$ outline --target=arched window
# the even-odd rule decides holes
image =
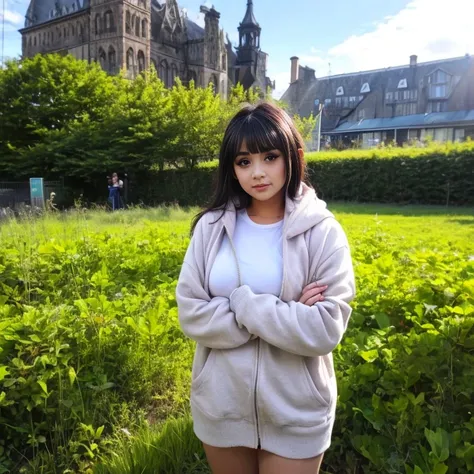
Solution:
[[[135,34],[136,36],[140,36],[140,18],[137,16],[135,20]]]
[[[108,52],[108,56],[109,70],[112,71],[116,68],[116,54],[115,49],[111,46],[109,46]]]
[[[160,62],[159,75],[160,78],[163,82],[164,84],[168,89],[169,85],[169,76],[168,78],[169,73],[169,69],[167,61],[165,59]]]
[[[101,33],[101,19],[99,14],[97,14],[95,18],[95,34],[98,35]]]
[[[144,51],[139,50],[138,53],[137,57],[138,61],[138,69],[139,73],[140,73],[145,70],[145,56],[143,52]]]
[[[143,19],[142,22],[142,37],[146,38],[147,36],[148,23],[146,19]]]
[[[34,37],[34,42],[33,43],[35,47],[37,44],[37,39],[35,35]]]
[[[131,34],[131,18],[130,13],[128,10],[126,13],[126,33]]]
[[[170,87],[173,87],[175,84],[175,78],[178,77],[178,69],[176,65],[176,64],[173,63],[171,66],[171,82]]]
[[[214,75],[211,75],[209,83],[213,83],[214,93],[216,93],[218,92],[218,81],[217,77],[213,74]]]
[[[133,14],[131,18],[131,29],[130,33],[133,34],[135,27],[135,14]]]
[[[74,25],[70,24],[69,25],[69,35],[72,37],[76,36],[75,35]]]
[[[189,82],[194,81],[194,87],[196,87],[198,86],[197,81],[197,75],[195,71],[191,70],[188,73],[188,80]]]
[[[99,62],[102,68],[103,69],[105,70],[107,65],[106,62],[106,54],[102,47],[100,47],[98,51],[98,56]]]
[[[226,71],[227,69],[227,65],[226,56],[224,53],[222,56],[222,70]]]
[[[132,48],[129,48],[127,52],[126,61],[126,67],[128,71],[133,71],[134,67],[134,53]]]
[[[113,12],[110,10],[109,10],[105,13],[104,18],[105,16],[105,30],[108,32],[113,32],[114,30],[114,21]]]

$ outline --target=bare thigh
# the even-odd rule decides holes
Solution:
[[[257,450],[244,447],[223,448],[215,447],[203,443],[203,445],[209,465],[213,474],[258,474],[259,470],[258,465]]]
[[[259,474],[318,474],[320,469],[324,453],[316,457],[305,459],[290,459],[282,457],[264,450],[263,450],[258,453]]]

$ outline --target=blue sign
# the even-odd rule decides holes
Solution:
[[[30,178],[30,192],[31,204],[32,206],[43,207],[44,205],[44,195],[43,178]]]

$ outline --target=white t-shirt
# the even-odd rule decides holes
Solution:
[[[248,285],[255,294],[272,294],[279,297],[283,275],[282,243],[282,234],[283,220],[273,224],[258,224],[252,221],[245,209],[237,212],[236,224],[233,241],[238,260],[243,285]],[[209,283],[211,296],[229,297],[233,290],[238,287],[238,275],[235,257],[226,233],[211,270]]]

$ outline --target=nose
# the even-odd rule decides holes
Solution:
[[[254,179],[260,179],[264,177],[265,175],[265,173],[261,165],[257,163],[253,169],[252,175]]]

